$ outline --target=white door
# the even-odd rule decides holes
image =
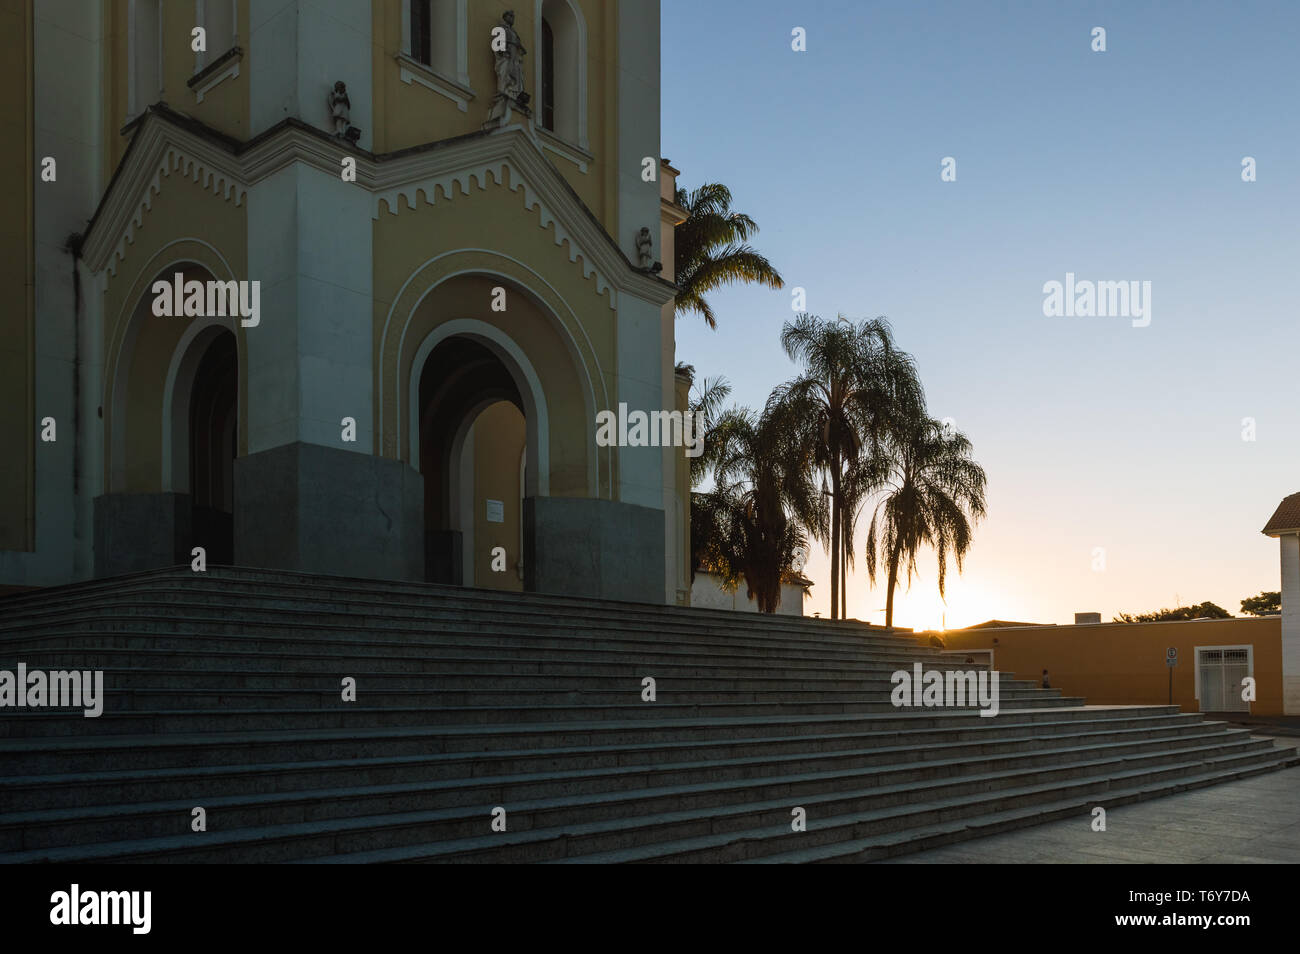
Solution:
[[[1242,680],[1250,674],[1249,650],[1243,648],[1227,648],[1223,649],[1198,649],[1197,656],[1200,689],[1199,702],[1200,710],[1210,712],[1250,712],[1250,704],[1242,699]]]

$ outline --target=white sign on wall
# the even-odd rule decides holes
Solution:
[[[499,500],[486,499],[486,520],[491,523],[504,523],[504,502]]]

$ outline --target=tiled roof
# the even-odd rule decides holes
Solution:
[[[1300,530],[1300,493],[1295,493],[1284,498],[1262,531],[1265,535],[1276,535],[1282,532]]]

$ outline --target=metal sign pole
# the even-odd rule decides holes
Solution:
[[[1169,647],[1166,651],[1166,662],[1169,674],[1168,687],[1168,700],[1170,705],[1172,705],[1172,688],[1173,670],[1176,666],[1178,661],[1178,652],[1176,647]]]

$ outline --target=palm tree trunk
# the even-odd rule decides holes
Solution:
[[[890,555],[888,569],[888,584],[885,626],[892,629],[893,621],[894,594],[897,583],[898,569],[898,563],[900,555],[900,546],[896,544]]]
[[[840,479],[838,455],[832,459],[832,530],[831,553],[832,572],[831,589],[831,619],[839,619],[840,569],[840,550],[841,546],[840,525]]]
[[[841,619],[847,619],[847,585],[848,581],[847,568],[847,545],[842,545],[841,562]],[[842,529],[841,536],[842,544],[847,539]],[[843,512],[840,517],[843,518]]]

